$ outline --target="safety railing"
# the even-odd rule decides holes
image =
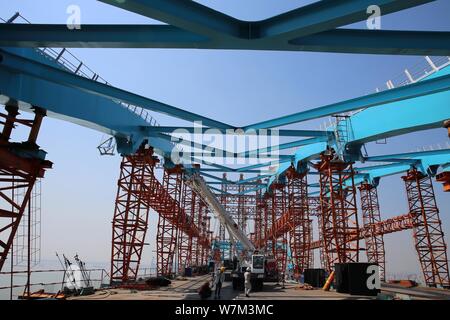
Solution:
[[[64,269],[44,269],[40,270],[31,270],[30,275],[30,293],[42,290],[48,293],[56,293],[60,291],[67,282],[63,280],[65,271]],[[15,299],[22,295],[27,285],[27,271],[5,271],[0,273],[0,300]],[[93,268],[85,270],[89,275],[92,286],[96,289],[108,287],[110,282],[110,278],[109,274],[105,269],[99,268]],[[57,279],[61,279],[61,281],[57,281]]]

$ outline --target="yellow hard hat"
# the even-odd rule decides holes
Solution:
[[[220,270],[222,272],[226,271],[225,270],[225,267],[221,267]]]

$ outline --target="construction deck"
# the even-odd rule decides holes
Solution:
[[[210,275],[188,278],[185,280],[174,280],[169,287],[160,288],[156,290],[141,291],[126,289],[110,289],[98,290],[94,295],[68,298],[75,300],[201,300],[197,292],[201,285],[210,279]],[[222,289],[221,300],[326,300],[374,300],[378,297],[358,296],[338,293],[334,291],[327,292],[320,289],[309,290],[299,289],[299,286],[294,284],[286,284],[284,289],[280,284],[271,283],[265,284],[263,291],[256,292],[252,292],[249,298],[245,297],[244,293],[232,290],[231,282],[225,282]],[[385,299],[396,296],[397,299],[425,300],[450,300],[450,291],[437,289],[417,287],[418,288],[404,288],[396,285],[384,284],[381,295]],[[213,296],[207,300],[214,300],[214,294]]]

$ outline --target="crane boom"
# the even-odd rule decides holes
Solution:
[[[255,250],[255,247],[245,234],[235,222],[222,205],[207,185],[203,178],[197,174],[193,174],[190,178],[189,183],[190,181],[191,186],[197,193],[201,198],[205,200],[210,208],[215,214],[220,221],[227,229],[231,237],[236,240],[240,242],[244,250],[252,252]]]

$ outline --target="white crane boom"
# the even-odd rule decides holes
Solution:
[[[193,174],[190,179],[191,186],[197,193],[201,198],[205,200],[210,208],[215,214],[220,221],[227,229],[231,237],[240,242],[244,250],[252,253],[255,249],[254,245],[250,241],[245,234],[239,227],[225,209],[207,185],[201,176],[197,174]]]

